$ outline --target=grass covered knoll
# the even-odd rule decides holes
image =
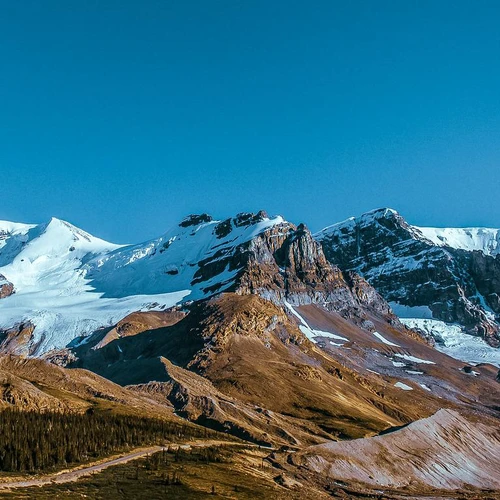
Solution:
[[[47,471],[107,456],[112,453],[140,446],[157,444],[162,445],[169,442],[214,436],[215,432],[188,423],[96,411],[89,411],[83,414],[52,412],[41,413],[33,411],[25,412],[12,409],[7,409],[0,412],[0,471],[17,473]]]

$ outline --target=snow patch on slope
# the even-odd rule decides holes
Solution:
[[[419,364],[435,364],[434,362],[427,360],[422,359],[411,355],[403,354],[395,354],[396,357],[407,360],[408,361]]]
[[[483,339],[466,334],[462,326],[454,324],[450,324],[437,320],[414,318],[402,318],[401,321],[410,328],[417,328],[433,336],[436,340],[436,349],[454,358],[470,364],[490,363],[500,368],[500,349],[489,346]]]
[[[298,318],[301,323],[299,326],[300,331],[310,340],[314,343],[318,342],[314,339],[317,337],[325,337],[343,341],[347,342],[349,341],[347,338],[328,332],[311,328],[306,321],[296,310],[291,304],[284,300],[284,305],[288,308],[293,315]],[[338,346],[343,346],[340,344],[330,342],[331,345]]]
[[[394,384],[395,388],[396,387],[406,391],[410,391],[414,389],[413,388],[402,382],[399,381]]]
[[[383,337],[380,333],[375,331],[373,334],[375,336],[383,343],[387,345],[396,347],[400,347],[400,346],[396,344],[391,342]]]

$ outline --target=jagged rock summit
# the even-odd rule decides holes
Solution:
[[[499,324],[500,304],[499,300],[500,284],[499,230],[483,228],[447,229],[423,228],[411,225],[395,210],[385,208],[372,211],[328,227],[314,236],[320,241],[327,258],[344,269],[358,272],[390,302],[397,314],[418,319],[433,319],[462,325],[468,333],[484,338],[494,347],[500,344]]]

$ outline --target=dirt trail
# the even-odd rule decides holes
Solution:
[[[178,447],[184,448],[197,447],[206,447],[214,445],[236,445],[239,443],[233,443],[213,440],[215,441],[197,441],[182,443],[170,443],[165,446],[155,446],[144,448],[138,448],[124,455],[111,457],[100,462],[86,467],[72,469],[36,478],[23,480],[16,479],[8,482],[0,482],[0,490],[23,488],[37,486],[43,486],[49,484],[60,484],[75,481],[81,478],[101,471],[111,466],[125,463],[140,458],[167,448]]]

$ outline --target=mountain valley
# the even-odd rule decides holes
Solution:
[[[316,489],[327,494],[337,488],[354,488],[361,497],[385,488],[388,498],[414,498],[460,491],[481,498],[496,494],[500,443],[497,429],[500,407],[500,260],[499,231],[491,229],[442,230],[412,226],[392,209],[380,209],[329,227],[313,235],[304,224],[295,225],[278,216],[244,213],[219,222],[206,214],[189,216],[161,237],[138,245],[118,245],[105,242],[57,218],[40,225],[0,222],[0,406],[24,411],[84,414],[90,411],[167,420],[240,442],[250,442],[270,449],[264,460],[276,474],[279,493]],[[407,465],[410,476],[403,479],[404,471],[387,465],[384,453]],[[456,457],[452,470],[442,471]],[[417,451],[422,442],[430,452]]]

